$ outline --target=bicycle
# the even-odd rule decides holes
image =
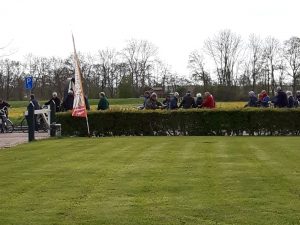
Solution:
[[[48,132],[49,128],[50,128],[46,120],[46,116],[41,114],[37,114],[36,117],[36,131],[41,132]],[[20,130],[23,132],[28,132],[28,125],[26,115],[21,122],[20,126]],[[46,107],[41,107],[44,108]]]
[[[1,109],[0,110],[0,132],[3,133],[12,133],[14,130],[14,125],[12,121],[7,117],[7,113],[5,112],[9,109],[6,106]]]

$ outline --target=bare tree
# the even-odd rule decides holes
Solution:
[[[261,72],[263,61],[262,56],[263,58],[263,41],[257,36],[253,34],[252,33],[249,37],[248,49],[249,59],[249,70],[251,71],[252,89],[253,90],[255,90],[256,85],[258,77]]]
[[[268,75],[269,76],[270,74],[271,84],[271,90],[273,95],[275,95],[275,88],[276,84],[275,79],[275,71],[280,55],[280,43],[276,38],[272,37],[268,37],[265,39],[264,48],[264,56],[266,61],[265,61],[267,65],[265,68]],[[268,88],[269,90],[269,85]]]
[[[204,46],[209,56],[211,56],[214,61],[217,68],[218,82],[223,85],[231,86],[233,82],[235,67],[237,66],[237,62],[241,51],[242,41],[240,36],[234,33],[229,30],[222,30],[216,35],[212,38],[207,39]]]
[[[287,69],[288,75],[292,77],[292,79],[293,93],[296,94],[296,87],[299,76],[300,62],[300,38],[298,37],[291,37],[290,39],[284,42],[283,51],[283,55],[287,62]]]
[[[127,46],[123,49],[123,55],[127,64],[129,65],[130,70],[130,74],[132,82],[132,86],[136,89],[134,90],[137,91],[141,88],[143,89],[146,85],[147,77],[151,75],[150,71],[153,67],[153,63],[157,54],[157,47],[156,47],[151,43],[147,41],[143,40],[134,40],[135,39],[128,41],[128,42]]]
[[[114,96],[114,91],[118,84],[119,83],[114,81],[118,80],[119,81],[120,79],[117,72],[118,68],[117,66],[118,64],[118,57],[119,53],[114,49],[108,49],[108,48],[104,50],[99,50],[99,54],[100,64],[102,68],[102,77],[103,75],[102,82],[102,89],[104,89],[104,87],[108,87],[109,93],[110,91],[110,96]]]
[[[205,91],[207,88],[207,87],[211,81],[211,79],[210,75],[205,69],[204,56],[201,54],[196,50],[192,52],[191,52],[189,56],[188,64],[188,68],[189,68],[191,72],[192,78],[194,80],[197,82],[201,82],[204,87]]]

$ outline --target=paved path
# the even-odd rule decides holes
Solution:
[[[0,133],[0,149],[3,148],[9,148],[16,145],[29,142],[28,141],[28,133]],[[49,138],[49,137],[48,133],[35,133],[35,139],[42,139]]]

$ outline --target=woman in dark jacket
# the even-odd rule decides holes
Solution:
[[[287,94],[288,102],[287,107],[290,108],[294,108],[295,104],[295,101],[291,91],[287,91],[286,94]]]
[[[246,103],[245,107],[257,107],[257,104],[258,100],[255,93],[253,92],[255,91],[250,91],[249,94],[249,100],[247,104]]]

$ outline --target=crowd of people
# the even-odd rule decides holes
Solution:
[[[211,93],[205,92],[203,98],[201,93],[197,93],[194,98],[189,90],[181,99],[178,92],[172,93],[166,96],[164,100],[160,102],[156,93],[154,92],[146,91],[144,94],[144,100],[143,104],[137,108],[148,110],[162,109],[175,110],[181,108],[185,109],[198,108],[207,108],[211,109],[216,107],[215,99]],[[260,107],[291,108],[295,108],[300,106],[300,91],[296,91],[296,96],[293,96],[292,91],[283,91],[281,87],[277,87],[275,95],[272,99],[267,92],[268,91],[262,90],[257,96],[254,91],[249,91],[249,99],[247,103],[244,107]],[[61,101],[56,92],[52,92],[52,98],[48,101],[43,104],[48,105],[53,101],[56,106],[56,112],[68,111],[73,109],[74,95],[73,90],[69,90],[67,94],[63,99],[63,101]],[[100,92],[99,95],[99,100],[97,110],[105,110],[109,109],[109,102],[104,92]],[[8,118],[8,109],[10,105],[2,99],[0,99],[0,111],[1,109],[5,110],[6,115]],[[42,108],[39,103],[35,98],[34,94],[30,94],[30,100],[34,106],[35,110]],[[86,109],[90,110],[89,100],[85,95],[84,100],[85,98]]]
[[[294,108],[299,107],[300,99],[300,91],[296,91],[296,96],[294,97],[291,91],[288,91],[284,92],[281,87],[277,87],[275,95],[273,98],[270,98],[268,94],[265,90],[263,90],[258,94],[257,98],[256,95],[254,91],[250,91],[249,94],[249,100],[245,106],[246,107],[265,107],[286,108]]]
[[[171,94],[166,96],[165,100],[162,101],[162,104],[158,99],[157,94],[154,92],[145,91],[144,96],[144,101],[143,105],[138,108],[141,109],[153,109],[151,110],[160,109],[165,109],[174,110],[180,108],[186,109],[195,108],[215,108],[215,102],[214,98],[209,92],[205,92],[204,94],[204,98],[202,98],[202,94],[201,93],[197,93],[196,97],[193,97],[190,91],[188,91],[184,97],[183,97],[181,102],[179,104],[179,93],[177,92]]]

